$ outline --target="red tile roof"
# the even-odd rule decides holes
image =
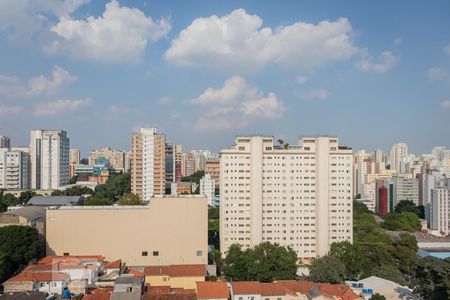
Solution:
[[[82,300],[109,300],[111,296],[112,290],[112,288],[99,288],[91,291],[90,293],[83,296]]]
[[[232,285],[232,289],[234,294],[237,295],[246,295],[261,294],[262,290],[261,291],[261,286],[259,282],[254,282],[248,281],[246,282],[233,282]]]
[[[148,294],[157,295],[161,295],[170,294],[171,289],[170,286],[149,286],[147,292]]]
[[[120,269],[120,268],[122,264],[121,259],[114,261],[107,264],[105,266],[106,269]]]
[[[288,292],[291,291],[295,293],[299,293],[304,294],[308,293],[308,291],[315,287],[319,288],[319,290],[325,294],[338,297],[344,300],[349,300],[360,299],[359,296],[354,293],[349,287],[344,284],[317,283],[304,281],[287,280],[278,281],[279,284],[286,288]]]
[[[229,291],[226,282],[222,282],[218,281],[219,282],[198,282],[196,283],[197,287],[197,298],[200,299],[212,299],[210,298],[218,299],[223,298],[228,299],[229,297]]]
[[[260,283],[261,289],[261,295],[264,296],[282,296],[286,295],[286,290],[281,284],[277,283]]]
[[[134,276],[134,277],[143,278],[145,277],[145,274],[141,272],[133,270],[129,270],[128,269],[127,274],[130,274]]]
[[[60,281],[69,280],[69,276],[65,273],[57,272],[34,272],[36,273],[28,272],[25,271],[7,280],[6,283],[17,282],[27,282],[56,281]]]
[[[167,275],[171,277],[186,277],[193,276],[204,277],[206,273],[206,265],[170,265],[168,266],[151,266],[145,267],[144,272],[146,276],[154,276]]]
[[[62,262],[71,262],[75,261],[81,262],[79,261],[85,262],[89,262],[104,261],[105,257],[100,255],[81,255],[79,256],[48,256],[38,261],[38,264],[46,264],[53,263],[57,261]]]

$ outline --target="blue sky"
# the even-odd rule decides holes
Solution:
[[[128,150],[131,132],[139,127],[155,126],[171,140],[183,144],[184,149],[207,149],[217,151],[232,144],[234,137],[241,134],[257,134],[274,135],[295,144],[298,136],[323,134],[338,135],[342,142],[356,149],[372,150],[379,147],[387,151],[394,142],[406,142],[414,153],[429,152],[434,145],[450,146],[450,1],[435,1],[432,6],[422,1],[173,1],[0,0],[0,134],[11,135],[13,145],[28,145],[29,131],[34,128],[63,129],[68,131],[72,147],[80,148],[85,156],[90,149],[105,146]]]

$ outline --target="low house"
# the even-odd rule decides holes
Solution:
[[[114,289],[111,295],[111,300],[119,300],[123,299],[132,300],[140,300],[143,293],[143,278],[135,277],[131,275],[122,275],[117,278],[115,282]]]
[[[5,293],[18,292],[41,292],[51,294],[56,294],[61,295],[63,290],[69,285],[70,279],[68,275],[64,273],[58,272],[40,272],[36,273],[30,272],[23,272],[9,279],[3,283],[4,291]]]
[[[34,196],[28,201],[27,205],[38,206],[43,206],[47,207],[52,206],[52,207],[57,206],[64,206],[79,205],[83,204],[83,203],[85,199],[83,196]]]
[[[277,283],[271,283],[249,282],[231,282],[231,287],[233,298],[235,300],[286,300],[287,291],[281,284]]]
[[[206,265],[170,265],[168,266],[149,266],[144,268],[145,280],[146,284],[150,284],[150,286],[170,286],[171,288],[190,289],[196,289],[196,283],[205,281],[206,271]]]
[[[369,299],[373,293],[378,293],[386,297],[386,299],[406,299],[410,300],[419,299],[419,297],[413,294],[412,290],[406,286],[403,286],[395,282],[383,278],[372,276],[367,278],[357,281],[358,285],[356,288],[352,285],[350,285],[354,290],[355,292],[359,292],[365,299]]]
[[[196,283],[197,287],[197,299],[206,300],[228,300],[230,297],[230,295],[228,287],[227,282],[220,282],[222,281],[212,282],[209,281],[205,282],[198,282]]]
[[[315,283],[306,281],[286,280],[282,280],[277,282],[286,289],[288,295],[293,295],[297,299],[301,300],[324,299],[357,300],[361,298],[351,290],[347,285],[343,284]]]
[[[45,215],[46,211],[45,207],[40,207],[29,206],[25,207],[22,207],[2,213],[0,215],[0,227],[13,225],[28,226],[36,228],[40,234],[45,235]]]

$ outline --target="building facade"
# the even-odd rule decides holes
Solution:
[[[147,201],[154,195],[161,195],[165,194],[165,136],[158,133],[155,128],[141,128],[140,132],[132,134],[131,157],[131,192],[139,196],[142,200]]]
[[[209,174],[205,174],[205,175],[200,181],[200,194],[206,196],[208,200],[208,205],[212,207],[215,207],[215,184],[214,180],[212,180],[210,175]]]
[[[66,131],[56,130],[33,130],[31,132],[30,147],[31,171],[31,185],[32,189],[40,189],[45,190],[56,189],[69,183],[69,140]]]
[[[432,195],[430,212],[429,225],[430,229],[438,232],[443,235],[448,235],[450,232],[450,225],[449,221],[450,209],[450,190],[446,189],[432,189]]]
[[[338,144],[338,139],[330,137],[318,137],[302,138],[297,146],[292,146],[287,149],[275,148],[273,137],[251,136],[248,137],[238,137],[232,147],[221,151],[220,168],[220,179],[221,201],[220,208],[221,252],[226,253],[231,244],[238,243],[245,248],[252,247],[266,241],[292,247],[300,258],[306,261],[328,253],[331,242],[352,241],[352,149]]]
[[[125,162],[125,152],[118,150],[114,150],[110,148],[106,147],[107,148],[96,149],[91,151],[89,158],[89,163],[90,165],[94,165],[96,160],[99,158],[105,158],[109,161],[110,167],[118,171],[122,171],[123,173],[126,169]]]
[[[47,255],[92,255],[92,253],[102,253],[109,262],[120,259],[129,266],[167,265],[178,264],[207,264],[208,251],[207,244],[207,199],[203,196],[194,196],[168,197],[153,197],[147,206],[70,206],[47,210],[46,217],[47,221],[46,225]]]
[[[205,165],[205,174],[209,174],[210,175],[212,180],[214,180],[216,188],[220,188],[220,158],[218,157],[211,157],[206,160]]]
[[[11,147],[10,143],[10,139],[9,137],[4,135],[0,135],[0,148],[9,148]]]

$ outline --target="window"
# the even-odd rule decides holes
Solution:
[[[159,251],[153,251],[153,256],[159,256]]]
[[[202,250],[197,250],[196,252],[196,256],[202,256],[203,255]]]
[[[63,256],[67,256],[71,255],[67,252],[63,253]]]
[[[44,285],[44,283],[42,282],[40,282],[40,287],[43,287]]]
[[[53,287],[56,287],[57,285],[57,283],[55,282],[51,282],[51,286]]]
[[[146,251],[142,251],[142,256],[148,256],[148,252]]]

